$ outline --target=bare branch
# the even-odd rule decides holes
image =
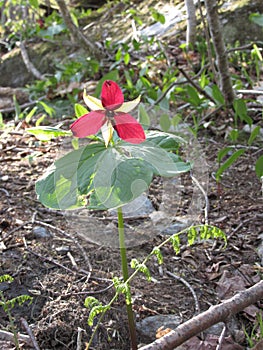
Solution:
[[[263,298],[263,280],[262,280],[247,290],[242,291],[231,298],[222,302],[222,303],[211,307],[206,311],[196,316],[184,323],[178,326],[175,330],[170,332],[161,338],[148,345],[141,347],[140,350],[171,350],[182,344],[195,335],[220,322],[225,322],[227,318],[243,310],[248,306],[255,303]]]
[[[40,73],[30,60],[25,46],[23,41],[21,40],[19,44],[21,52],[21,55],[24,62],[28,71],[34,75],[34,77],[40,80],[44,80],[46,79],[45,76]]]
[[[76,26],[72,20],[70,13],[66,4],[64,0],[56,0],[57,3],[64,21],[71,35],[72,42],[76,42],[84,46],[90,54],[93,54],[96,58],[99,54],[99,50],[97,46],[82,33]]]

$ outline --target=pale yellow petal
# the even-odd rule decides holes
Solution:
[[[104,110],[104,106],[103,108],[101,101],[93,96],[87,95],[86,90],[84,90],[83,98],[85,103],[89,108],[89,109],[93,111],[100,110]]]
[[[105,146],[107,147],[109,143],[112,138],[114,129],[113,128],[110,121],[107,121],[101,128],[102,135],[105,142]]]
[[[141,96],[139,95],[136,99],[132,101],[126,102],[123,103],[120,108],[117,109],[116,112],[122,112],[127,113],[134,109],[140,102]]]

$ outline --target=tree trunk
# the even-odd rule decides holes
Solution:
[[[77,43],[81,46],[82,45],[83,46],[87,49],[88,53],[98,58],[100,53],[99,48],[94,43],[84,36],[84,35],[76,26],[73,22],[70,13],[64,0],[56,0],[60,10],[62,16],[66,26],[68,29],[70,33],[72,41]]]
[[[185,3],[187,15],[187,28],[186,41],[187,47],[192,46],[193,48],[195,44],[196,34],[196,24],[197,26],[196,16],[195,5],[193,0],[185,0]]]
[[[229,70],[228,59],[225,46],[223,39],[221,27],[218,14],[217,4],[217,0],[205,0],[205,4],[207,13],[207,17],[211,35],[213,42],[215,50],[220,82],[220,88],[224,96],[226,105],[230,107],[233,103],[235,96],[233,89]]]
[[[211,307],[206,311],[198,315],[178,326],[175,330],[170,332],[161,338],[148,345],[141,347],[140,350],[172,350],[195,335],[205,330],[215,324],[221,322],[225,322],[230,317],[243,310],[248,306],[255,303],[263,298],[263,280],[262,280],[250,288],[239,293],[229,299],[224,301],[220,304]]]

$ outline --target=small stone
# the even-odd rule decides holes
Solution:
[[[61,255],[65,255],[70,251],[70,247],[68,246],[59,246],[61,247],[56,247],[55,249],[57,253]]]
[[[39,226],[35,226],[32,230],[32,231],[34,238],[41,239],[47,239],[52,237],[51,233],[44,227]]]
[[[156,336],[157,330],[163,327],[163,329],[170,328],[170,329],[174,329],[180,325],[182,321],[180,317],[175,315],[156,315],[154,316],[146,317],[141,321],[136,323],[136,327],[141,336],[151,341],[155,340]],[[144,338],[143,341],[145,340]]]
[[[5,175],[1,177],[1,181],[6,182],[8,181],[9,177],[8,175]]]
[[[125,217],[134,217],[147,215],[153,212],[154,210],[153,206],[146,194],[142,194],[136,198],[132,201],[126,204],[122,207],[123,215]],[[116,210],[110,210],[111,215],[117,215]]]

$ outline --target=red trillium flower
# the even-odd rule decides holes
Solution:
[[[119,137],[125,141],[136,144],[143,142],[145,139],[145,134],[143,129],[136,119],[127,113],[136,107],[140,101],[140,96],[135,100],[128,102],[124,102],[124,96],[118,84],[111,80],[107,80],[102,84],[101,100],[91,96],[87,95],[84,90],[84,101],[91,111],[77,119],[70,127],[75,137],[83,138],[87,136],[96,134],[101,129],[103,138],[107,147],[113,133],[113,129],[115,129]]]

